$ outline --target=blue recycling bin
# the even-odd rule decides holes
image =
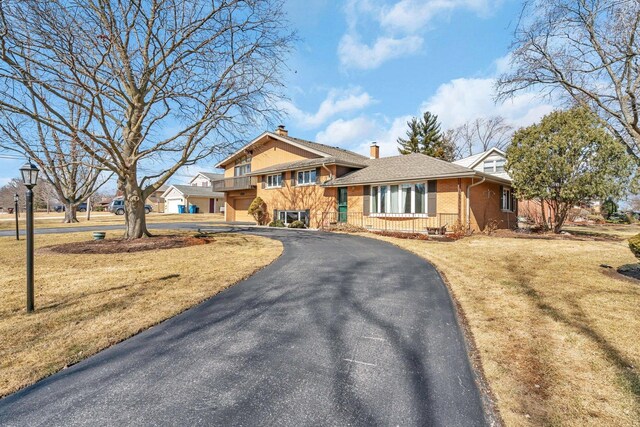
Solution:
[[[190,205],[189,208],[189,213],[191,214],[195,214],[197,211],[197,206],[195,205]]]
[[[178,213],[180,214],[184,214],[185,212],[185,205],[178,205]]]

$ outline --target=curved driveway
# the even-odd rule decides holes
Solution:
[[[462,338],[446,288],[432,266],[420,258],[384,242],[352,236],[315,232],[255,229],[249,232],[283,240],[285,251],[275,263],[202,304],[5,399],[0,400],[0,425],[215,425],[224,426],[283,425],[297,426],[310,425],[422,425],[467,426],[485,424],[480,396],[469,365]],[[206,260],[193,260],[206,269]]]

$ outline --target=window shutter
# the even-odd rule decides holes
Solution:
[[[296,180],[297,172],[295,171],[291,171],[291,186],[296,186]]]
[[[317,169],[316,167],[316,182],[317,184],[321,183],[320,177],[321,169],[319,166]]]
[[[285,183],[285,172],[282,172],[281,175],[281,180],[280,187],[284,187]]]
[[[433,180],[432,181],[428,181],[427,186],[428,195],[427,198],[427,212],[428,216],[433,217],[437,216],[437,181]]]
[[[504,192],[503,187],[501,184],[499,187],[499,196],[500,204],[499,208],[502,210],[504,207]]]
[[[368,186],[363,186],[363,215],[368,216],[370,213],[370,193],[371,187],[367,185]]]
[[[273,210],[273,214],[272,221],[274,221],[278,219],[278,210]]]
[[[261,177],[261,188],[265,190],[266,184],[267,179],[268,179],[266,175],[265,175]]]
[[[310,225],[310,210],[308,209],[304,212],[306,212],[306,219],[305,223],[307,224],[305,224],[308,228]]]

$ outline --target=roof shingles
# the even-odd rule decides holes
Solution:
[[[338,185],[350,185],[402,181],[409,181],[419,179],[427,179],[451,176],[469,176],[474,175],[474,171],[462,166],[456,165],[449,162],[433,158],[423,154],[417,153],[395,156],[376,159],[368,159],[365,168],[355,171],[325,183],[325,185],[333,186]]]

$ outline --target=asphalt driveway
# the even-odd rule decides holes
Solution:
[[[446,288],[432,266],[420,258],[384,242],[352,236],[317,232],[254,229],[250,232],[283,240],[285,251],[276,262],[228,290],[190,310],[13,395],[0,400],[0,425],[208,425],[231,426],[275,425],[301,426],[306,425],[420,425],[465,426],[485,425],[480,396],[469,365],[462,338]],[[207,260],[193,260],[206,268]]]

